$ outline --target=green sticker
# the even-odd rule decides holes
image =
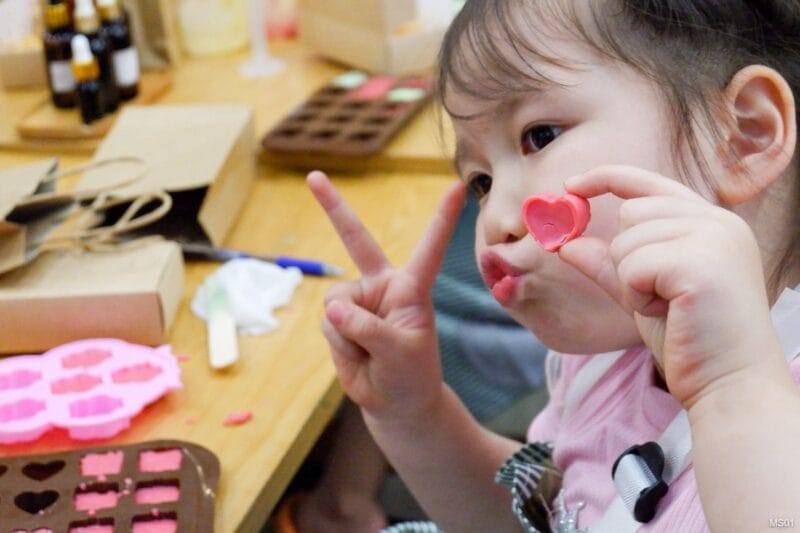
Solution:
[[[400,103],[414,102],[425,97],[426,93],[423,89],[418,88],[400,87],[391,90],[388,94],[387,99],[389,102]]]
[[[335,86],[343,88],[350,89],[357,87],[364,83],[368,77],[365,73],[358,71],[352,71],[340,75],[335,78],[332,83]]]

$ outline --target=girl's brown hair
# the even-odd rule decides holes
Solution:
[[[629,65],[661,87],[674,121],[673,152],[683,178],[687,180],[690,166],[682,156],[682,147],[688,147],[703,179],[714,183],[697,148],[698,132],[707,130],[718,142],[722,136],[720,126],[720,95],[735,73],[747,65],[762,64],[779,71],[790,86],[797,102],[800,95],[800,0],[602,0],[468,0],[446,34],[440,54],[438,81],[439,98],[448,112],[445,96],[450,89],[481,99],[497,99],[553,83],[534,68],[531,59],[570,68],[558,54],[546,46],[546,33],[566,31],[586,42],[600,53]],[[797,262],[800,248],[800,187],[796,187],[794,232],[776,271],[770,274],[772,286]]]

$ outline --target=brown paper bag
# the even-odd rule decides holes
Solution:
[[[122,3],[128,15],[134,43],[138,50],[142,69],[161,69],[179,64],[181,55],[177,27],[176,1],[166,0],[123,0]]]
[[[0,172],[0,275],[25,264],[33,259],[47,246],[75,245],[86,248],[108,247],[118,241],[121,234],[139,229],[163,216],[171,208],[171,198],[163,190],[128,199],[110,199],[107,193],[117,187],[133,183],[144,174],[145,166],[142,160],[131,158],[115,158],[59,172],[57,159],[50,159]],[[56,191],[56,182],[59,178],[84,171],[93,167],[115,168],[114,179],[102,188],[86,189],[64,192]],[[108,226],[98,225],[104,220],[104,213],[122,204],[128,205],[117,222]],[[68,231],[56,234],[71,216],[76,219]],[[121,172],[120,165],[133,165],[134,171]],[[81,201],[92,199],[90,204],[81,205]]]
[[[173,198],[173,209],[157,222],[142,229],[138,234],[160,234],[171,240],[221,245],[235,221],[256,176],[257,152],[252,110],[249,106],[233,105],[153,105],[126,107],[94,155],[93,162],[122,157],[137,157],[147,162],[147,171],[141,180],[113,191],[113,196],[134,197],[156,190],[167,190]],[[111,169],[97,168],[85,173],[79,184],[80,189],[93,189],[106,186],[114,177]]]
[[[61,223],[57,221],[57,208],[49,215],[44,215],[44,220],[53,222],[50,224],[40,224],[37,230],[42,235],[36,235],[34,228],[26,229],[24,222],[16,217],[9,218],[20,201],[33,195],[51,192],[54,188],[52,177],[58,167],[58,159],[49,159],[39,162],[0,171],[0,231],[0,272],[5,272],[23,264],[29,259],[28,251],[34,241],[44,238]]]

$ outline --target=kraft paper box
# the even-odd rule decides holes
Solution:
[[[417,19],[415,0],[301,0],[299,6],[298,28],[301,42],[321,55],[345,64],[377,74],[390,74],[400,76],[424,73],[432,69],[435,64],[446,26],[426,24]]]
[[[416,0],[300,0],[298,12],[301,18],[309,14],[336,20],[349,26],[378,33],[390,33],[394,32],[403,25],[413,20],[416,16]]]
[[[44,61],[44,53],[41,46],[27,45],[8,49],[0,46],[0,88],[11,89],[18,89],[47,87],[46,68]]]
[[[0,353],[38,353],[67,342],[87,338],[112,337],[140,344],[157,345],[165,342],[182,296],[184,281],[183,260],[179,245],[168,241],[151,240],[141,243],[130,243],[128,248],[110,252],[88,252],[72,249],[48,250],[25,266],[0,276]]]
[[[139,157],[147,166],[145,175],[131,185],[114,189],[114,197],[133,197],[157,190],[167,190],[173,198],[173,207],[166,216],[141,230],[141,234],[159,234],[178,241],[211,243],[216,246],[221,245],[235,222],[256,176],[257,149],[252,108],[241,105],[151,105],[147,106],[126,106],[93,156],[93,163],[120,157]],[[77,186],[78,190],[99,188],[119,180],[114,167],[106,166],[86,171]]]

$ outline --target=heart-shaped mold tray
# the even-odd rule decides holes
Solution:
[[[72,438],[80,440],[109,438],[129,427],[131,418],[168,391],[181,387],[180,368],[168,345],[156,348],[132,344],[117,339],[90,339],[64,344],[41,355],[16,356],[0,360],[0,443],[5,444],[35,440],[53,427],[66,428]]]
[[[202,533],[213,531],[215,492],[220,470],[218,458],[205,448],[187,442],[172,440],[159,440],[123,446],[94,448],[37,456],[20,456],[0,459],[0,533],[19,532],[46,533]]]

